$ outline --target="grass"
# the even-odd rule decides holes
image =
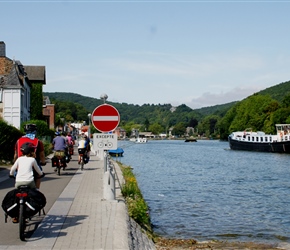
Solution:
[[[152,231],[149,212],[149,208],[144,199],[140,190],[136,179],[131,167],[123,165],[122,163],[118,162],[117,162],[120,167],[121,170],[125,181],[121,188],[121,190],[122,194],[125,199],[127,205],[129,216],[133,219],[146,231],[147,235],[151,238],[153,237],[153,233]]]

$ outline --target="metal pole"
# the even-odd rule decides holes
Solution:
[[[107,170],[107,157],[108,159],[107,154],[107,150],[104,150],[104,172],[108,171]]]
[[[89,112],[88,117],[89,117],[89,121],[88,134],[88,138],[90,139],[91,138],[90,135],[90,129],[91,119],[91,115]]]

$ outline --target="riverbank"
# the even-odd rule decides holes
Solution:
[[[287,248],[279,247],[276,245],[258,243],[248,242],[198,242],[192,239],[185,240],[181,239],[168,239],[160,238],[158,242],[156,244],[155,242],[156,250],[181,250],[185,249],[190,250],[196,250],[200,249],[207,250],[259,250],[273,250],[282,249],[286,250],[290,248]]]

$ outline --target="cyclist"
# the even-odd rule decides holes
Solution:
[[[66,141],[63,136],[61,136],[60,132],[55,132],[56,137],[54,138],[52,142],[53,150],[55,151],[54,156],[58,155],[59,156],[65,157],[65,153],[67,149],[67,146]],[[56,173],[57,169],[57,168],[55,168],[54,170]],[[63,171],[64,169],[66,167],[63,167]]]
[[[85,163],[88,163],[90,158],[91,145],[90,142],[91,144],[90,140],[87,135],[83,136],[85,137],[86,144],[87,154],[87,162]]]
[[[83,154],[84,155],[84,162],[87,163],[85,160],[86,159],[87,159],[88,150],[88,146],[89,146],[87,139],[86,141],[87,136],[84,134],[82,134],[81,138],[78,142],[78,154],[79,152],[78,164],[80,164],[80,160],[81,160],[80,154]]]
[[[15,188],[18,188],[20,186],[25,185],[31,188],[37,188],[35,181],[35,172],[38,174],[39,178],[44,176],[44,174],[38,164],[35,158],[36,157],[35,150],[36,152],[36,147],[30,142],[26,142],[21,145],[20,150],[22,154],[22,156],[18,157],[11,168],[10,172],[10,176],[15,176],[15,172],[17,171],[15,183]],[[12,220],[13,223],[18,223],[18,217],[14,217]]]
[[[20,147],[21,153],[22,151],[22,156],[18,157],[17,159],[11,168],[10,173],[11,176],[14,176],[16,170],[17,172],[15,183],[15,187],[17,188],[22,185],[26,185],[30,187],[31,188],[36,188],[36,185],[34,179],[34,174],[33,170],[37,172],[39,176],[42,176],[43,174],[42,170],[39,167],[35,158],[35,152],[36,148],[32,143],[28,142],[26,142]]]
[[[21,145],[27,142],[33,143],[31,144],[35,147],[36,147],[35,155],[36,161],[40,169],[42,170],[41,164],[42,166],[46,165],[45,157],[44,148],[43,142],[37,138],[37,126],[34,124],[28,124],[24,125],[24,131],[27,134],[18,139],[15,145],[14,159],[14,163],[16,161],[18,157],[22,156]],[[37,190],[38,188],[39,190],[41,181],[37,173],[37,172],[34,171],[35,183]]]
[[[71,154],[73,154],[73,145],[75,144],[74,141],[73,137],[71,136],[70,132],[68,132],[66,137],[69,150],[69,154],[71,158]]]

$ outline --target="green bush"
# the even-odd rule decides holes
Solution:
[[[0,119],[0,149],[1,147],[0,156],[0,160],[8,162],[12,163],[11,162],[13,161],[15,144],[19,138],[25,134],[24,131],[24,125],[30,123],[36,124],[37,126],[37,137],[41,140],[42,140],[44,144],[45,154],[46,156],[50,154],[52,152],[51,145],[51,141],[53,137],[54,133],[54,131],[50,130],[46,122],[41,120],[33,120],[23,123],[20,130],[19,130],[13,126],[9,125],[7,122],[2,119]]]
[[[20,129],[24,134],[24,126],[27,124],[36,124],[37,128],[37,137],[49,136],[53,136],[53,131],[49,129],[49,128],[46,122],[42,120],[29,120],[31,121],[24,122],[21,127]]]
[[[23,133],[13,126],[9,125],[8,124],[6,121],[2,120],[0,120],[0,149],[1,147],[0,155],[0,159],[6,161],[13,161],[14,153],[14,149],[16,141],[23,135]]]
[[[47,156],[53,152],[52,149],[52,144],[48,141],[43,140],[45,155],[46,156]]]

